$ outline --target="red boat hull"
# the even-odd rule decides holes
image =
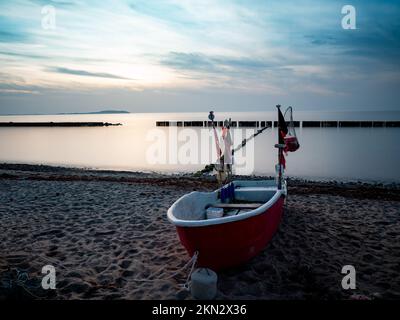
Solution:
[[[239,265],[247,261],[258,254],[268,243],[272,238],[279,226],[283,212],[284,197],[282,195],[273,205],[264,212],[258,215],[242,220],[226,223],[207,226],[187,227],[177,226],[177,231],[181,242],[191,257],[195,251],[199,251],[198,262],[198,266],[207,267],[216,271]]]

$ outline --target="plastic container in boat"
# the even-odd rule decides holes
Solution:
[[[220,218],[223,216],[224,212],[223,208],[209,207],[208,209],[207,207],[206,213],[207,219],[211,219]]]
[[[198,268],[192,273],[191,278],[191,293],[194,298],[202,300],[209,300],[214,299],[217,293],[217,274],[212,270],[208,268]]]

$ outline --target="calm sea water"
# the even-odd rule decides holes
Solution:
[[[203,146],[204,138],[204,130],[179,128],[175,133],[166,128],[156,128],[155,122],[161,120],[207,120],[207,113],[164,113],[160,114],[71,115],[0,116],[0,122],[17,121],[100,121],[116,123],[120,122],[124,126],[85,128],[0,128],[0,162],[59,165],[101,169],[168,172],[188,172],[203,168],[207,152],[215,156],[212,135],[207,138],[210,145]],[[296,131],[301,147],[297,152],[289,154],[287,158],[287,175],[300,178],[400,182],[400,128],[303,128]],[[249,159],[251,172],[246,173],[273,175],[277,156],[274,146],[277,139],[276,130],[268,129],[253,142],[238,158],[238,165],[244,159]],[[296,112],[294,120],[400,120],[400,112],[367,112],[363,113],[341,112]],[[226,117],[230,117],[234,120],[276,120],[276,112],[265,112],[237,113],[216,113],[216,120],[222,120]],[[158,153],[166,153],[166,163],[155,163],[149,159],[149,150],[158,146],[165,147]],[[234,136],[234,145],[240,144],[241,139],[251,134],[252,130],[236,129]],[[179,158],[176,162],[176,154],[183,155],[184,161]],[[191,148],[195,155],[187,158]],[[194,140],[197,137],[203,137],[201,141]]]

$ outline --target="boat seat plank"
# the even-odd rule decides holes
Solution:
[[[247,192],[264,191],[276,191],[277,189],[276,185],[271,187],[236,187],[235,189],[236,191]]]
[[[264,204],[262,203],[247,203],[243,204],[229,203],[219,203],[211,205],[212,207],[228,209],[254,209],[258,208]]]

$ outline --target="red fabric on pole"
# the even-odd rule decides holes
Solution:
[[[282,152],[280,156],[280,157],[279,161],[281,165],[282,165],[285,170],[286,166],[286,162],[283,152]]]

